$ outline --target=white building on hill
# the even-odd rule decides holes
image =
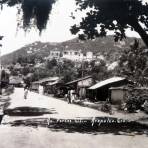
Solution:
[[[60,59],[64,59],[71,60],[76,62],[87,61],[92,61],[94,57],[93,54],[93,52],[85,52],[85,53],[80,50],[72,50],[74,49],[68,50],[61,50],[56,48],[56,49],[51,50],[50,53],[50,54],[47,59],[55,59],[59,60]]]
[[[63,50],[62,57],[64,59],[66,59],[74,61],[82,61],[83,59],[83,52],[82,54],[81,50],[75,51],[77,50],[65,50],[64,52]]]
[[[50,56],[49,54],[48,59],[59,59],[61,55],[61,51],[58,49],[56,48],[50,51]]]

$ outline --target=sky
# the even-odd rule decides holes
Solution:
[[[0,35],[4,36],[3,40],[1,41],[0,42],[4,46],[0,47],[1,53],[1,55],[3,55],[14,51],[28,44],[32,43],[36,41],[49,42],[60,42],[64,41],[69,40],[76,37],[77,36],[72,35],[69,30],[72,25],[80,21],[81,18],[83,14],[77,14],[77,18],[78,19],[74,20],[70,17],[72,11],[73,13],[75,9],[75,0],[58,0],[54,6],[52,12],[50,16],[50,20],[48,22],[46,30],[43,30],[42,34],[40,37],[38,30],[34,29],[32,29],[29,33],[25,33],[22,28],[17,31],[19,32],[16,31],[17,25],[17,20],[16,22],[17,16],[16,17],[17,11],[17,9],[13,7],[12,8],[8,7],[4,7],[2,11],[0,13],[0,21],[1,19],[0,26]],[[129,32],[128,30],[128,36],[133,36],[140,37],[134,32]]]

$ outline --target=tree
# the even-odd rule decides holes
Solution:
[[[142,46],[140,49],[139,44],[139,43],[136,39],[133,45],[131,45],[131,46],[128,50],[124,50],[121,54],[121,56],[119,60],[119,72],[121,75],[126,77],[134,82],[136,82],[137,85],[141,86],[145,85],[145,73],[147,69],[147,59],[148,61],[147,51],[142,49]]]
[[[27,66],[23,67],[23,69],[21,71],[21,72],[25,77],[29,72],[30,74],[30,70],[29,66]]]
[[[1,88],[2,88],[6,87],[9,83],[9,74],[4,70],[2,70],[1,75]]]
[[[3,6],[5,4],[11,7],[14,6],[18,5],[22,7],[18,7],[18,14],[20,14],[22,10],[23,14],[23,18],[22,19],[23,21],[23,25],[24,29],[28,29],[30,26],[35,24],[39,30],[41,32],[46,26],[47,22],[49,18],[49,14],[50,14],[52,9],[52,5],[54,4],[56,0],[1,0],[0,3]],[[22,24],[20,23],[22,22],[18,22],[18,25]]]
[[[82,63],[81,63],[79,68],[77,68],[78,77],[82,77],[86,76],[91,75],[89,65],[90,64],[86,61],[82,61]]]
[[[3,38],[3,36],[0,36],[0,40],[4,39]],[[0,44],[0,47],[2,47],[2,44]]]
[[[48,69],[52,69],[53,67],[57,66],[57,60],[56,59],[52,59],[52,60],[49,61],[48,59],[46,62],[46,66]]]
[[[87,10],[86,15],[78,25],[73,25],[71,29],[70,29],[73,34],[78,34],[79,31],[79,38],[82,39],[94,39],[95,37],[99,37],[106,36],[107,32],[110,31],[114,31],[115,35],[115,41],[121,40],[126,37],[125,30],[129,28],[136,31],[141,37],[147,46],[148,46],[148,33],[147,35],[148,27],[148,3],[141,2],[143,1],[141,0],[75,0],[78,7],[79,11]],[[23,11],[23,25],[24,29],[26,29],[32,26],[36,25],[40,32],[46,27],[47,22],[49,18],[49,14],[51,13],[52,7],[56,0],[1,0],[0,3],[2,5],[6,4],[11,7],[11,6],[20,5],[21,7],[20,9],[18,6],[18,14],[22,14],[19,12]],[[18,22],[18,26],[22,23]],[[74,18],[76,17],[71,16]]]
[[[63,78],[62,79],[64,83],[70,82],[71,81],[77,78],[77,77],[76,73],[74,69],[68,69],[64,70],[64,72],[62,74]]]
[[[21,56],[19,56],[17,60],[17,63],[22,64],[23,62],[23,57]]]
[[[148,27],[148,3],[141,2],[143,1],[141,0],[76,0],[76,4],[78,5],[78,9],[81,11],[87,10],[86,15],[79,24],[76,25],[76,24],[72,26],[71,31],[74,35],[79,33],[79,38],[82,39],[93,39],[96,37],[101,37],[106,36],[107,32],[110,31],[114,31],[115,35],[114,36],[115,41],[121,40],[126,37],[125,30],[129,28],[136,31],[141,36],[147,47],[148,45],[148,33],[147,35]]]
[[[139,47],[139,43],[136,39],[134,43],[129,49],[127,49],[122,52],[121,51],[121,56],[119,62],[119,73],[126,78],[132,82],[135,82],[130,84],[126,86],[127,90],[124,101],[125,105],[123,107],[129,112],[134,112],[137,110],[142,109],[142,106],[145,100],[148,96],[147,91],[144,89],[139,89],[139,86],[147,87],[148,82],[147,79],[147,72],[148,66],[147,59],[148,61],[147,51],[148,53],[147,49],[143,49],[142,47]]]
[[[108,75],[111,73],[107,70],[107,66],[105,61],[104,60],[100,60],[99,64],[96,64],[92,62],[91,65],[92,65],[91,70],[92,71],[90,71],[95,80],[99,80],[100,81],[105,79],[109,77],[110,76],[111,78],[111,75]]]

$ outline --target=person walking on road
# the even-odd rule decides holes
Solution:
[[[44,93],[44,89],[42,85],[39,85],[39,94],[43,95]]]
[[[28,93],[28,89],[30,89],[26,86],[24,89],[24,99],[27,99]]]
[[[75,91],[76,90],[72,89],[70,91],[70,97],[71,103],[74,103],[75,97]]]
[[[72,103],[71,102],[71,98],[70,91],[69,89],[66,97],[67,97],[68,104]]]

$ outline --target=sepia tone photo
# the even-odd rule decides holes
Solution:
[[[0,0],[0,99],[0,148],[141,148],[148,148],[148,0]]]

